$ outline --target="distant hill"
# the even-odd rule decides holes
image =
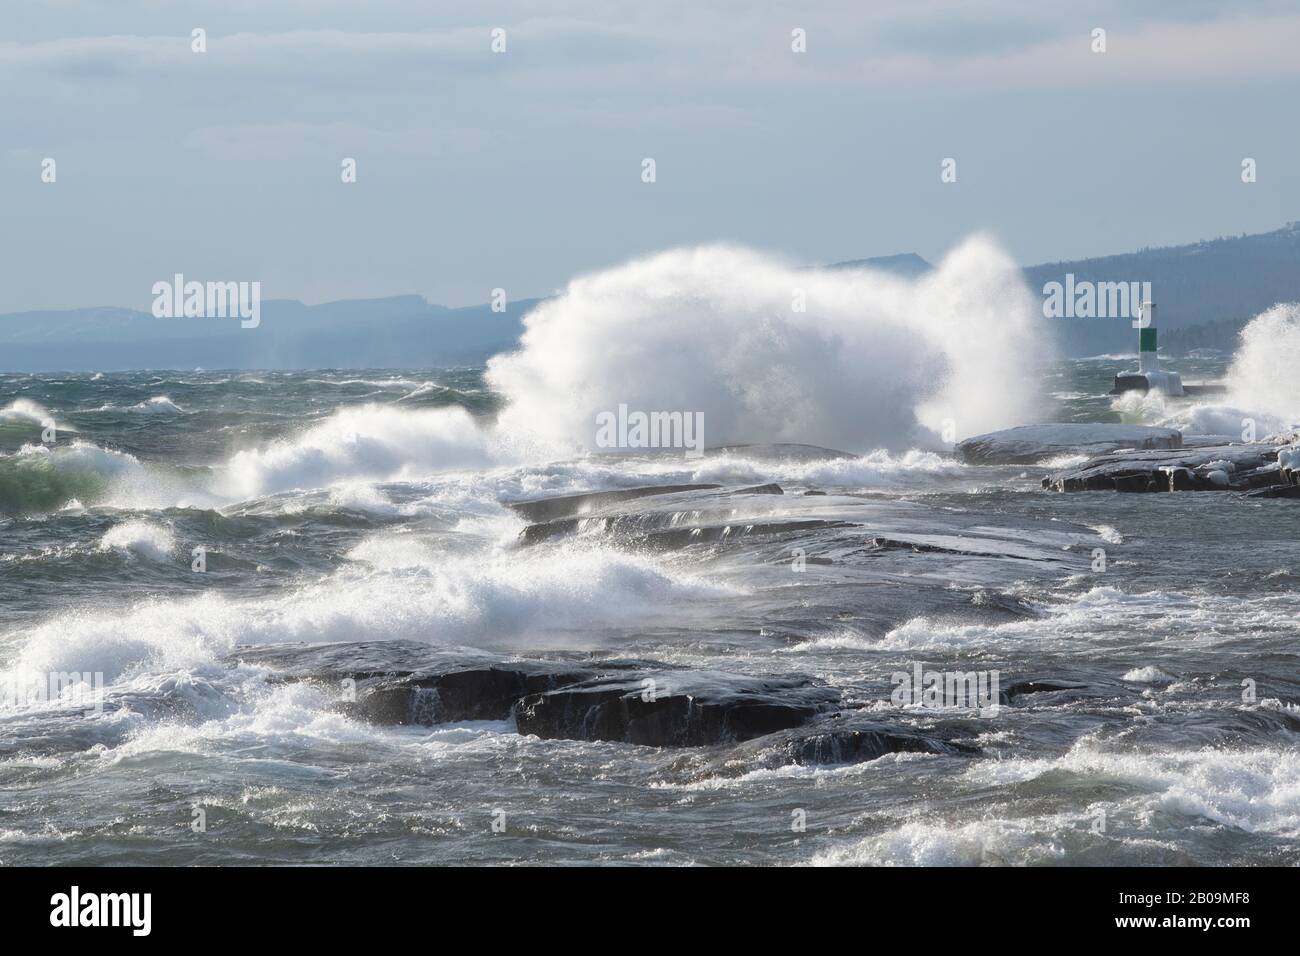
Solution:
[[[1173,355],[1182,355],[1200,349],[1209,349],[1229,353],[1234,352],[1239,344],[1239,334],[1253,316],[1247,316],[1231,319],[1223,319],[1160,333],[1159,342],[1161,351]]]
[[[144,368],[395,368],[481,364],[491,355],[516,346],[525,314],[541,299],[512,300],[503,312],[493,312],[487,305],[453,308],[431,304],[418,295],[342,301],[310,306],[294,300],[263,301],[260,328],[243,330],[236,319],[157,319],[147,313],[114,307],[0,314],[0,371],[103,371]],[[1072,272],[1076,282],[1150,282],[1159,310],[1162,349],[1174,354],[1197,348],[1234,349],[1238,332],[1247,319],[1280,301],[1300,301],[1300,221],[1275,231],[1090,259],[1035,265],[1023,271],[1034,292]],[[1044,318],[1064,354],[1074,356],[1135,351],[1135,333],[1127,319]],[[877,269],[912,279],[932,270],[931,264],[912,253],[832,263],[827,269]]]
[[[1064,282],[1068,272],[1079,282],[1150,282],[1153,299],[1157,302],[1161,350],[1176,355],[1204,347],[1230,352],[1236,349],[1238,334],[1250,318],[1279,302],[1300,301],[1300,222],[1292,222],[1270,233],[1214,239],[1181,246],[1140,249],[1132,253],[1030,266],[1023,270],[1030,289],[1041,295],[1046,282]],[[1136,334],[1129,319],[1045,318],[1064,355],[1075,356],[1136,352]],[[835,263],[827,268],[882,268],[910,278],[929,272],[932,266],[916,254],[909,254]]]
[[[423,297],[410,295],[377,299],[347,300],[311,306],[295,300],[267,300],[262,302],[260,326],[244,330],[237,319],[159,319],[145,312],[109,306],[65,311],[37,311],[0,315],[0,371],[108,371],[145,368],[396,368],[483,364],[493,354],[515,348],[522,331],[522,318],[540,299],[509,301],[504,312],[495,312],[487,305],[453,308],[428,303]],[[929,263],[912,253],[836,264],[830,268],[874,268],[910,277],[930,269]]]
[[[146,368],[370,368],[481,364],[491,354],[514,347],[520,334],[522,316],[540,300],[530,299],[509,302],[504,312],[493,312],[488,305],[453,309],[428,303],[421,296],[402,296],[378,299],[341,301],[312,306],[293,300],[265,300],[261,306],[261,322],[257,329],[241,329],[238,319],[159,319],[148,313],[111,307],[54,312],[29,312],[0,315],[0,371],[105,371]]]
[[[1229,329],[1277,303],[1300,300],[1300,222],[1291,222],[1281,229],[1268,233],[1216,239],[1180,246],[1140,250],[1126,254],[1033,266],[1024,270],[1029,286],[1040,294],[1046,282],[1063,282],[1067,272],[1075,275],[1075,281],[1110,282],[1130,281],[1150,282],[1158,310],[1161,346],[1174,352],[1200,347],[1235,348],[1235,329]],[[1076,356],[1136,351],[1136,335],[1129,322],[1122,319],[1044,318],[1053,325],[1064,354]],[[1190,334],[1190,328],[1210,325],[1199,334]]]

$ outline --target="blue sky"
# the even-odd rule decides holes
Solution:
[[[1274,228],[1300,216],[1300,5],[1276,2],[1059,3],[886,0],[789,4],[719,0],[428,3],[411,0],[275,0],[167,3],[156,0],[49,0],[4,7],[0,42],[0,312],[111,304],[148,309],[151,284],[179,272],[202,280],[261,280],[265,297],[317,301],[415,292],[450,306],[482,302],[499,286],[513,298],[547,293],[574,275],[674,245],[731,239],[808,264],[913,251],[933,260],[970,232],[989,231],[1024,265]],[[340,182],[342,158],[358,160],[358,182]],[[957,183],[940,182],[940,161],[957,159]],[[1241,183],[1242,158],[1257,160],[1258,182]],[[492,28],[506,29],[507,53],[490,52]],[[207,30],[207,53],[190,51],[192,28]],[[41,160],[56,159],[57,183],[41,183]],[[807,53],[791,52],[791,29],[807,31]],[[642,158],[656,159],[657,182],[641,182]],[[1107,52],[1091,51],[1093,29],[1106,29]]]

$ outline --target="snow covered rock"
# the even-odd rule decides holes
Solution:
[[[1251,443],[1190,448],[1120,452],[1093,457],[1080,465],[1043,477],[1043,488],[1066,492],[1096,490],[1141,491],[1250,490],[1280,484],[1283,478],[1277,463],[1278,448],[1263,443]]]
[[[974,464],[1019,464],[1032,463],[1063,454],[1103,454],[1125,449],[1145,450],[1156,449],[1177,449],[1183,447],[1182,435],[1177,429],[1123,424],[1093,423],[1049,423],[1045,424],[1019,426],[966,439],[957,444],[956,451],[964,461]]]

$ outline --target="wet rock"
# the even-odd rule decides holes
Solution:
[[[1078,466],[1042,478],[1043,488],[1063,492],[1105,490],[1137,492],[1160,491],[1243,490],[1277,484],[1283,480],[1277,465],[1278,447],[1272,445],[1251,443],[1110,454],[1092,458]]]
[[[930,736],[920,732],[890,727],[889,724],[848,719],[841,721],[822,721],[815,727],[789,735],[774,749],[789,762],[804,765],[826,765],[865,762],[892,753],[925,753],[939,755],[974,755],[981,752],[975,746]]]
[[[507,720],[514,716],[519,732],[549,739],[603,740],[660,746],[694,746],[744,740],[796,726],[835,707],[840,693],[801,676],[753,677],[706,671],[690,671],[659,662],[632,659],[504,660],[482,652],[397,641],[331,645],[284,645],[237,649],[231,660],[273,668],[281,680],[310,681],[336,692],[338,710],[350,716],[385,725],[425,725],[472,720]]]
[[[780,485],[775,483],[770,483],[747,488],[738,489],[734,494],[755,494],[778,495],[783,495],[784,492]]]
[[[803,677],[748,677],[710,672],[679,671],[673,674],[639,674],[621,678],[602,678],[524,698],[515,712],[519,732],[549,739],[599,740],[664,747],[696,746],[746,740],[794,727],[834,707],[840,694]]]
[[[755,521],[720,524],[684,524],[675,520],[672,514],[656,513],[652,514],[623,514],[585,518],[569,518],[526,527],[519,537],[523,544],[533,544],[576,532],[597,533],[610,537],[623,546],[648,548],[654,550],[675,550],[694,544],[717,543],[744,538],[796,533],[854,526],[850,522],[820,519]]]
[[[1000,690],[999,695],[999,703],[1008,705],[1012,704],[1019,698],[1035,694],[1065,691],[1087,690],[1088,685],[1081,683],[1063,680],[1049,679],[1038,679],[1015,682]]]
[[[954,739],[972,735],[969,726],[950,724],[921,729],[896,724],[884,718],[862,715],[834,715],[817,719],[803,726],[767,735],[727,748],[724,752],[710,756],[704,764],[706,772],[734,775],[760,769],[775,769],[793,764],[804,766],[829,766],[866,762],[894,753],[920,753],[947,756],[975,756],[981,754],[980,748]]]
[[[1281,444],[1278,452],[1277,461],[1281,482],[1287,484],[1295,485],[1300,484],[1300,433],[1289,433],[1276,438]]]
[[[691,544],[710,543],[715,544],[733,540],[788,534],[797,534],[810,531],[854,527],[853,523],[844,521],[820,519],[782,520],[691,527],[682,527],[659,531],[649,532],[633,543],[659,550],[676,550]]]
[[[640,498],[694,491],[719,489],[719,484],[679,484],[671,485],[649,486],[553,497],[513,503],[508,506],[528,521],[540,523],[590,514],[623,502]]]
[[[313,644],[301,643],[237,646],[225,657],[229,663],[262,666],[275,670],[281,679],[334,681],[350,678],[356,680],[407,675],[467,663],[490,662],[494,658],[476,650],[438,647],[415,641],[365,641],[357,642]]]
[[[977,553],[929,544],[877,536],[869,539],[862,552],[899,551],[907,551],[917,553],[942,553],[960,555],[969,555]]]
[[[955,449],[959,457],[971,464],[1029,464],[1065,454],[1101,454],[1126,449],[1178,449],[1183,445],[1181,432],[1176,429],[1134,425],[1098,423],[1055,423],[1021,426],[972,437],[959,442]]]
[[[801,532],[850,526],[848,522],[819,519],[802,520],[768,516],[768,508],[758,503],[746,503],[746,509],[755,513],[752,519],[739,518],[739,505],[731,499],[737,496],[785,496],[780,484],[769,483],[741,488],[726,488],[716,485],[680,485],[541,500],[511,506],[525,516],[558,515],[529,525],[520,533],[520,543],[530,545],[573,534],[586,534],[607,537],[622,546],[662,550],[675,549],[698,543],[714,543],[747,537]],[[657,499],[633,510],[621,506],[625,501],[652,497]],[[662,495],[648,492],[667,489]]]
[[[380,724],[401,725],[415,724],[427,726],[442,723],[473,720],[507,720],[518,700],[526,696],[587,679],[593,675],[592,669],[570,665],[528,662],[449,671],[443,674],[363,681],[356,689],[356,700],[342,702],[340,709],[349,715]]]
[[[227,658],[235,662],[271,667],[281,681],[307,681],[321,685],[338,695],[338,708],[351,716],[387,725],[428,724],[468,720],[508,720],[515,704],[525,696],[601,675],[656,666],[643,661],[614,659],[594,661],[504,660],[490,654],[467,648],[442,648],[409,641],[379,641],[316,645],[296,644],[238,648]]]
[[[878,555],[899,552],[948,555],[966,557],[981,557],[1020,560],[1060,560],[1055,555],[1049,556],[1039,553],[1029,553],[1022,550],[1014,543],[996,542],[990,539],[982,539],[982,543],[991,546],[981,549],[955,546],[915,540],[876,536],[867,540],[865,547],[848,553],[852,555]],[[945,536],[956,543],[967,539],[952,536]]]
[[[1300,485],[1279,485],[1253,490],[1246,493],[1246,497],[1257,498],[1281,498],[1300,499]]]

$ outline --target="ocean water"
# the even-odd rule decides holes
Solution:
[[[538,863],[709,864],[1294,864],[1300,861],[1299,514],[1294,503],[1221,494],[1052,494],[1039,489],[1045,466],[965,466],[939,447],[884,436],[881,449],[859,455],[753,446],[706,453],[583,455],[497,424],[528,411],[502,393],[529,370],[485,370],[0,374],[0,861],[5,864]],[[349,715],[321,682],[290,680],[240,651],[299,641],[369,661],[416,646],[471,649],[507,660],[632,658],[725,675],[803,676],[838,692],[844,709],[964,746],[956,753],[897,753],[850,763],[782,763],[760,742],[679,748],[520,735],[511,720],[388,727]],[[1066,421],[1174,420],[1206,431],[1235,420],[1231,411],[1121,404],[1103,393],[1126,361],[1102,357],[1047,365],[1043,417]],[[627,502],[619,522],[590,522],[528,544],[516,501],[666,483],[716,483],[726,492],[776,482],[784,494],[688,492],[669,505]],[[892,705],[893,675],[914,669],[997,672],[1001,683],[1057,681],[1074,687],[1023,694],[994,712]],[[1219,378],[1225,359],[1180,361],[1185,382]],[[84,676],[59,697],[41,692],[51,674]],[[933,549],[863,549],[873,537],[920,542]]]

